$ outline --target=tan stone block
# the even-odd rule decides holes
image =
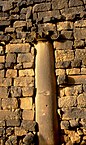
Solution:
[[[77,103],[79,107],[86,107],[86,93],[82,93],[84,94],[80,94],[77,98]]]
[[[59,96],[62,97],[65,95],[65,89],[63,88],[59,88],[58,91]]]
[[[61,75],[65,75],[65,69],[56,69],[56,76]]]
[[[75,85],[77,86],[73,86],[65,87],[65,95],[68,96],[78,96],[78,94],[82,93],[82,85]]]
[[[18,56],[17,60],[19,63],[23,63],[27,62],[30,63],[28,62],[33,62],[34,58],[32,54],[31,53],[27,53],[25,54],[18,54]]]
[[[0,56],[0,63],[4,63],[5,61],[5,56]]]
[[[80,74],[80,69],[78,68],[74,68],[72,69],[66,69],[66,74],[69,75]]]
[[[27,69],[23,70],[19,70],[19,76],[21,77],[24,76],[22,77],[27,76],[34,76],[34,70],[32,69]]]
[[[5,30],[5,32],[10,33],[11,31],[11,33],[15,31],[15,28],[10,27],[6,27]]]
[[[15,135],[17,136],[21,136],[26,135],[27,132],[25,131],[26,130],[20,127],[15,127]]]
[[[16,98],[5,98],[7,99],[2,99],[2,107],[4,110],[8,110],[17,109],[18,107],[18,102]]]
[[[32,110],[23,110],[22,117],[23,120],[34,120],[34,111]]]
[[[6,87],[0,87],[0,98],[7,98],[9,93],[8,90],[8,88]]]
[[[27,63],[29,62],[23,63],[23,68],[29,68],[33,67],[34,63],[34,60],[31,61],[33,62],[31,62]]]
[[[57,30],[61,31],[62,30],[73,29],[73,22],[67,21],[63,22],[58,22],[57,25]]]
[[[26,26],[26,21],[15,21],[13,25],[14,28],[22,27]]]
[[[22,95],[25,96],[33,96],[34,92],[34,88],[32,87],[23,87],[22,90]]]
[[[86,84],[86,75],[78,75],[76,76],[68,76],[68,84]]]
[[[5,73],[5,71],[4,70],[0,70],[0,77],[4,77]]]
[[[32,109],[32,98],[30,97],[26,97],[28,98],[20,98],[20,108],[23,109]]]
[[[86,20],[82,20],[84,19],[77,21],[74,23],[74,27],[85,27],[86,25]]]
[[[17,70],[9,69],[6,71],[6,77],[10,78],[14,78],[17,77]]]
[[[54,48],[58,50],[67,50],[70,49],[68,50],[72,49],[73,43],[74,42],[68,40],[64,42],[54,41]]]
[[[11,86],[12,84],[12,79],[10,78],[0,78],[0,86]]]
[[[56,62],[61,61],[72,61],[74,58],[74,51],[72,50],[56,50],[55,54],[56,60]]]
[[[14,86],[32,86],[30,87],[34,86],[34,78],[32,77],[18,77],[14,79]]]
[[[86,68],[81,68],[81,74],[86,74]]]
[[[30,44],[29,43],[21,44],[23,43],[19,44],[10,44],[6,45],[6,52],[12,52],[21,53],[25,53],[30,51]]]

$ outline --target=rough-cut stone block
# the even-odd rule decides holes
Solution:
[[[12,97],[21,97],[22,92],[21,87],[19,87],[11,86],[11,91]]]
[[[2,108],[5,110],[17,109],[18,107],[18,102],[16,98],[5,98],[7,99],[2,99]]]
[[[32,69],[26,69],[24,70],[19,70],[19,77],[32,76],[34,76],[34,70]]]
[[[73,107],[75,108],[66,108],[63,110],[64,114],[63,115],[63,119],[69,120],[70,119],[82,118],[86,119],[86,108],[79,108]]]
[[[0,56],[0,63],[4,63],[5,61],[5,56]]]
[[[17,70],[9,69],[6,71],[6,77],[9,78],[13,78],[17,77]]]
[[[86,74],[86,68],[81,68],[81,74]]]
[[[86,75],[79,75],[75,76],[69,76],[68,79],[68,84],[86,84]]]
[[[15,127],[20,126],[20,120],[18,119],[13,119],[9,120],[9,118],[6,122],[6,124],[9,128],[10,125],[12,127],[15,126],[13,127],[17,126]]]
[[[71,60],[71,66],[74,68],[79,68],[81,65],[81,61],[79,57],[75,58],[72,62]]]
[[[61,121],[61,129],[69,129],[69,122],[67,121]]]
[[[8,53],[6,57],[6,62],[12,63],[16,63],[16,54],[14,54]]]
[[[22,27],[26,26],[26,21],[15,21],[13,25],[14,28]]]
[[[81,59],[79,60],[83,60],[85,58],[86,60],[86,49],[76,49],[75,53],[75,57]]]
[[[75,107],[77,105],[76,98],[76,97],[71,96],[69,97],[63,97],[59,98],[58,103],[59,107]]]
[[[6,45],[6,52],[9,53],[7,52],[11,52],[14,53],[12,52],[21,53],[25,53],[26,51],[26,53],[30,51],[30,47],[29,43],[24,43],[26,44],[10,44]]]
[[[33,61],[35,60],[32,60],[32,62],[27,63],[29,62],[23,63],[23,67],[24,69],[27,68],[32,68],[34,66],[34,62]]]
[[[26,98],[20,98],[20,108],[23,109],[32,109],[32,98],[30,97]]]
[[[84,40],[75,40],[74,43],[73,47],[74,46],[76,48],[84,47]]]
[[[78,5],[83,5],[83,2],[80,0],[76,1],[78,0],[70,0],[69,3],[69,7],[80,6]]]
[[[21,62],[25,63],[23,62],[32,62],[34,58],[31,53],[26,53],[28,54],[18,54],[18,56],[17,60],[19,63]]]
[[[54,48],[59,49],[57,50],[61,50],[64,49],[62,50],[70,49],[68,50],[72,49],[73,43],[74,42],[70,41],[66,40],[68,41],[62,42],[55,41],[54,44]]]
[[[33,96],[34,92],[34,88],[32,87],[23,87],[22,90],[22,95],[25,96]]]
[[[79,127],[79,120],[77,119],[73,119],[75,120],[70,120],[70,126],[73,127]]]
[[[73,32],[72,31],[64,30],[61,32],[61,38],[62,36],[64,40],[69,39],[69,40],[73,40]]]
[[[12,9],[13,5],[12,7],[12,2],[10,1],[4,1],[3,4],[3,11],[7,11],[11,9]]]
[[[65,87],[65,95],[68,96],[78,96],[78,94],[82,93],[82,85],[75,85],[77,86],[73,86]]]
[[[45,11],[49,11],[51,8],[51,3],[39,3],[41,4],[36,4],[34,7],[33,11],[36,12]]]
[[[0,86],[11,86],[12,84],[12,79],[10,78],[0,78]]]
[[[58,22],[57,25],[57,31],[66,30],[72,30],[73,28],[73,22],[67,21],[63,22]]]
[[[74,33],[74,37],[77,41],[78,40],[86,38],[86,29],[84,28],[75,28]]]
[[[68,0],[61,0],[63,1],[57,0],[53,0],[52,3],[52,8],[55,9],[61,9],[69,7],[68,6]]]
[[[74,51],[72,50],[56,50],[55,54],[56,58],[56,62],[61,61],[72,61],[74,58]]]
[[[82,93],[84,94],[80,94],[77,98],[77,103],[79,107],[83,107],[86,108],[86,93]]]
[[[80,69],[78,68],[74,68],[72,69],[66,69],[66,74],[69,75],[80,74]]]
[[[79,20],[75,22],[74,25],[76,27],[85,27],[86,25],[86,20]]]
[[[4,77],[5,73],[5,71],[4,70],[0,70],[0,77]]]
[[[8,88],[6,87],[0,87],[0,98],[7,98],[9,94]]]
[[[31,110],[26,109],[28,110],[23,110],[22,115],[22,119],[25,120],[34,120],[34,112],[35,111]]]
[[[24,128],[20,127],[15,127],[15,135],[17,136],[21,136],[26,135],[27,132],[26,132]]]
[[[66,75],[59,75],[57,79],[57,83],[58,85],[63,84],[67,83],[66,82]]]
[[[14,86],[34,86],[34,78],[32,77],[18,77],[14,79]]]
[[[55,67],[59,69],[63,69],[64,68],[65,69],[70,67],[70,61],[59,61],[55,63]]]
[[[15,28],[10,27],[6,27],[5,30],[6,33],[13,33],[15,30]]]
[[[56,76],[61,75],[65,75],[65,69],[56,69]]]
[[[36,129],[35,128],[37,124],[36,123],[35,121],[30,121],[26,120],[28,121],[23,120],[21,126],[27,131],[34,131],[35,133]]]

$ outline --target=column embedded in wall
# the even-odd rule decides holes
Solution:
[[[56,104],[56,83],[54,71],[54,60],[52,44],[46,40],[41,40],[35,45],[37,53],[36,58],[36,67],[35,71],[36,75],[35,77],[37,93],[36,91],[36,120],[38,124],[39,130],[39,145],[57,145],[57,121]]]

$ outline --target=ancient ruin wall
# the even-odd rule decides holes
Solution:
[[[38,130],[37,129],[37,124],[35,121],[35,98],[36,94],[35,85],[35,59],[36,53],[34,44],[37,43],[39,38],[46,38],[53,45],[55,61],[55,71],[57,80],[57,114],[59,121],[59,145],[72,145],[76,144],[85,145],[86,143],[86,11],[86,0],[0,0],[0,144],[3,145],[28,145],[32,143],[34,144],[37,142],[37,138],[36,134]]]

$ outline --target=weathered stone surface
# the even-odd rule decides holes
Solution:
[[[41,4],[36,4],[34,7],[34,11],[33,9],[34,12],[47,11],[51,9],[51,3],[39,3]]]
[[[27,86],[32,86],[30,87],[34,86],[34,78],[32,77],[18,77],[14,79],[14,86],[24,86],[22,87]]]
[[[65,87],[64,92],[65,90],[65,95],[68,96],[78,96],[81,92],[82,94],[82,89],[83,91],[82,86],[83,85],[77,85],[75,86]]]
[[[13,33],[15,30],[15,28],[7,27],[5,29],[6,34],[7,33]]]
[[[79,125],[79,120],[77,119],[73,120],[70,120],[70,126],[73,127],[78,127]]]
[[[26,130],[20,127],[15,127],[15,135],[17,136],[21,136],[26,135],[27,132],[25,131]]]
[[[14,54],[8,53],[6,57],[6,62],[12,63],[16,63],[16,54]]]
[[[65,30],[73,30],[73,22],[69,21],[65,21],[63,22],[58,22],[57,25],[57,29],[58,31]]]
[[[36,123],[35,121],[27,121],[23,120],[21,126],[27,131],[34,131],[35,133],[35,128],[37,124]]]
[[[21,97],[22,92],[21,87],[11,86],[11,91],[12,97]]]
[[[80,94],[77,98],[77,103],[79,107],[83,107],[86,108],[86,94],[84,93],[82,94]]]
[[[27,134],[23,140],[23,142],[26,144],[24,145],[32,144],[34,141],[34,134],[32,134],[31,132]]]
[[[75,107],[77,104],[75,95],[74,97],[70,96],[71,97],[62,97],[58,99],[58,106],[60,107],[64,107],[62,108],[67,107]]]
[[[0,63],[4,63],[5,61],[5,56],[0,56]]]
[[[16,127],[14,126],[20,126],[20,120],[18,119],[13,119],[9,120],[9,118],[6,122],[6,125],[9,126],[14,127],[12,126]]]
[[[13,27],[14,25],[14,28],[22,27],[26,26],[26,21],[15,21]]]
[[[23,86],[22,91],[23,96],[33,96],[34,92],[34,88],[32,87],[24,87]]]
[[[5,73],[5,71],[4,70],[0,70],[0,77],[4,77]]]
[[[17,77],[17,70],[9,69],[6,71],[6,77],[9,78],[13,78]]]
[[[86,29],[84,28],[75,28],[74,34],[74,38],[77,40],[84,39],[86,36]]]
[[[27,53],[25,54],[18,54],[18,56],[17,60],[19,63],[21,62],[25,63],[23,62],[32,62],[33,60],[33,55],[32,57],[31,53]]]
[[[78,0],[78,3],[77,0],[70,0],[69,3],[69,7],[77,6],[82,5],[83,5],[83,2],[80,0]]]
[[[3,46],[0,46],[0,55],[3,55],[4,54],[4,50]]]
[[[79,56],[78,58],[76,54],[77,59],[76,57],[71,63],[71,66],[75,68],[79,68],[81,65],[81,60]]]
[[[69,76],[68,79],[68,84],[86,84],[86,75],[79,75],[75,76]]]
[[[4,98],[6,99],[2,99],[2,107],[4,110],[8,110],[17,109],[18,107],[18,102],[16,98]]]
[[[23,109],[22,116],[23,120],[34,120],[34,111],[32,110],[25,109],[24,111]]]
[[[6,86],[4,87],[0,87],[0,98],[7,98],[9,94],[8,88]]]
[[[34,70],[32,69],[25,69],[23,70],[19,70],[19,76],[21,77],[30,76],[34,76]]]
[[[10,44],[6,45],[6,52],[11,52],[14,53],[12,52],[21,53],[26,53],[30,51],[30,47],[29,43],[24,43],[26,44]]]
[[[6,86],[4,87],[8,86],[11,86],[12,84],[12,79],[10,78],[0,78],[0,86]]]
[[[31,97],[27,97],[25,98],[20,98],[20,108],[23,109],[32,109],[32,98]]]
[[[61,9],[69,7],[68,6],[68,0],[61,0],[63,1],[57,0],[58,1],[53,0],[52,3],[52,8],[55,9]]]
[[[71,75],[78,74],[76,75],[80,74],[80,69],[78,68],[75,68],[71,69],[66,69],[66,73],[67,75]]]
[[[73,43],[72,41],[68,41],[62,42],[55,41],[54,44],[54,48],[56,48],[58,50],[67,50],[65,49],[69,50],[72,49]]]
[[[61,129],[69,129],[69,122],[67,121],[61,121]]]

